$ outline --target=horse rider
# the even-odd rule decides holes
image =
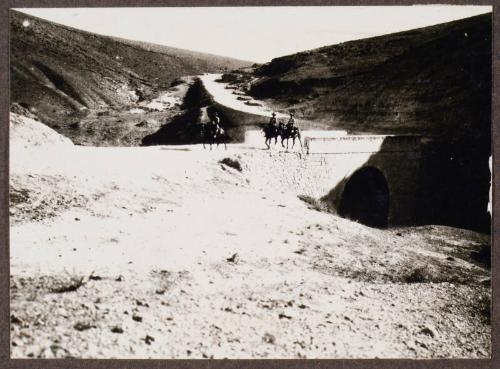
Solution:
[[[269,122],[269,126],[271,126],[275,128],[277,127],[277,124],[276,113],[273,112]]]
[[[292,131],[295,127],[295,123],[294,114],[292,113],[290,113],[290,117],[287,123],[286,127],[289,132],[293,132]]]
[[[214,114],[212,122],[214,130],[214,135],[220,134],[224,134],[224,131],[220,123],[220,118],[217,112],[214,112]]]

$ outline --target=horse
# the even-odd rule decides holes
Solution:
[[[227,140],[227,136],[223,128],[217,124],[209,123],[207,124],[202,124],[200,132],[203,148],[206,149],[205,144],[209,144],[211,151],[212,149],[212,145],[215,144],[219,147],[219,144],[223,143],[226,150],[228,149],[226,144]]]
[[[268,124],[264,125],[262,129],[264,133],[265,139],[265,143],[268,149],[270,149],[270,145],[272,141],[273,137],[275,140],[275,145],[277,144],[277,140],[284,128],[284,125],[281,121],[278,125],[278,126],[270,124]]]
[[[286,141],[286,148],[288,151],[289,145],[288,141],[291,137],[292,141],[292,149],[295,145],[295,141],[298,137],[298,139],[302,148],[302,144],[300,131],[298,127],[294,126],[289,126],[287,125],[282,128],[280,133],[282,147],[285,147],[284,144],[285,139]]]

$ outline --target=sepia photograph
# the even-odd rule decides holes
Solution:
[[[487,359],[491,358],[492,110],[492,6],[450,5],[340,6],[9,8],[9,82],[10,357],[16,359]]]

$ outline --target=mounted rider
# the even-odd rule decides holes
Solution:
[[[273,112],[268,125],[271,127],[276,128],[277,128],[277,123],[276,114],[277,113]]]
[[[286,128],[288,132],[293,132],[297,127],[295,125],[294,113],[290,113],[290,117],[286,125]]]
[[[220,124],[220,118],[217,112],[214,112],[211,122],[210,122],[212,126],[212,131],[214,138],[216,135],[220,135],[224,133],[224,131]]]

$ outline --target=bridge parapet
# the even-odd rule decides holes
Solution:
[[[420,150],[421,136],[411,135],[341,135],[334,137],[323,137],[305,136],[304,143],[307,154],[344,154],[394,152],[415,152]]]

